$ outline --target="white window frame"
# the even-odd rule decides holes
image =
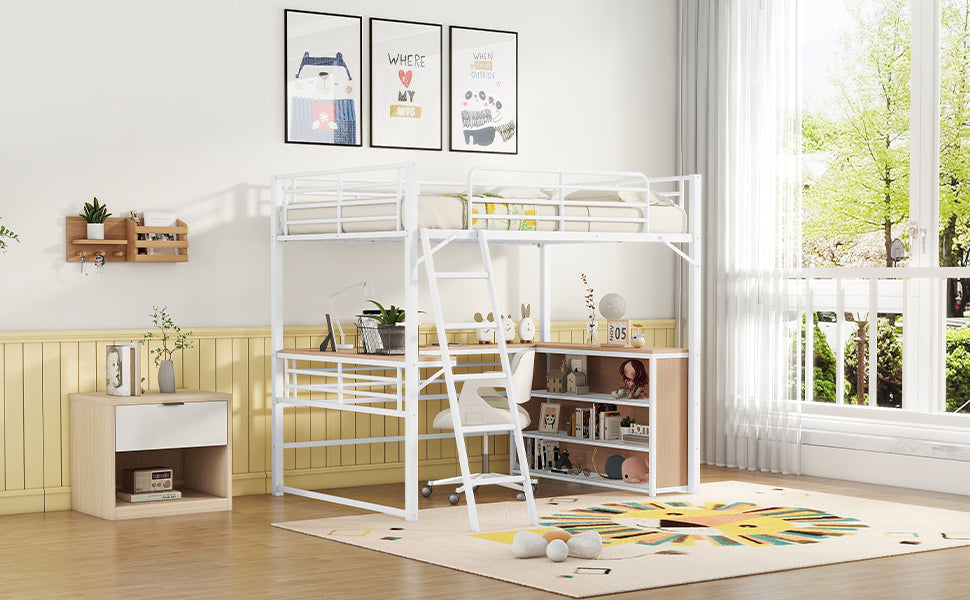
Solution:
[[[888,306],[880,307],[876,287],[882,279],[903,279],[902,310],[904,315],[903,342],[903,401],[901,409],[878,407],[875,402],[877,335],[869,336],[869,407],[816,402],[809,397],[814,391],[811,369],[805,369],[805,401],[799,402],[801,418],[800,443],[815,445],[970,461],[970,415],[945,413],[945,308],[942,303],[947,278],[970,277],[970,268],[940,267],[938,258],[939,182],[939,110],[941,9],[939,0],[912,0],[910,228],[911,240],[908,268],[805,268],[799,275],[808,282],[806,315],[818,310],[837,310],[837,331],[841,332],[845,303],[843,281],[860,279],[869,281],[869,330],[874,332],[877,311],[896,312]],[[813,296],[833,283],[817,283],[825,279],[836,279],[835,306],[813,307]],[[805,357],[813,356],[812,335],[806,335]],[[842,380],[843,349],[837,347],[838,374]]]

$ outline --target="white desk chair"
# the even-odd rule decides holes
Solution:
[[[458,400],[459,416],[462,426],[513,424],[507,397],[499,393],[498,388],[505,388],[505,380],[502,372],[495,372],[495,379],[480,379],[465,381],[462,386]],[[519,351],[513,357],[510,365],[512,373],[513,395],[517,404],[519,424],[524,430],[531,422],[529,414],[520,404],[530,401],[535,357],[535,349]],[[488,456],[488,433],[483,436],[482,473],[472,474],[473,492],[479,485],[495,484],[518,491],[515,498],[520,501],[525,500],[525,494],[521,483],[499,482],[488,481],[492,478],[508,479],[508,475],[489,473]],[[449,408],[437,413],[432,426],[437,429],[454,429],[452,412]],[[462,476],[429,481],[420,491],[424,497],[430,496],[434,486],[461,483]],[[467,491],[463,485],[448,497],[452,506],[459,502],[461,493]],[[533,489],[537,483],[537,479],[531,479]]]

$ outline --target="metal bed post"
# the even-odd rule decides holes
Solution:
[[[271,292],[271,375],[272,379],[271,392],[271,449],[272,495],[283,496],[283,405],[279,402],[284,390],[283,380],[284,372],[282,361],[278,354],[283,345],[283,308],[282,297],[283,275],[283,247],[279,239],[280,232],[279,209],[283,206],[284,180],[275,177],[273,189],[273,209],[269,220],[271,228],[271,262],[270,266],[271,278],[270,284]]]
[[[550,290],[552,278],[551,249],[549,244],[539,244],[539,254],[540,258],[539,273],[540,296],[539,307],[540,320],[539,335],[539,341],[543,342],[547,342],[551,341],[551,322],[550,318],[551,306],[551,301]]]
[[[688,459],[689,463],[688,482],[688,493],[698,493],[700,485],[700,422],[701,408],[700,404],[701,346],[701,328],[702,310],[700,262],[702,258],[701,225],[701,204],[702,183],[700,175],[690,175],[686,184],[689,190],[689,218],[691,238],[689,253],[694,262],[688,262],[689,275],[688,344]]]
[[[405,279],[404,283],[405,301],[405,356],[404,379],[405,435],[405,521],[416,521],[418,517],[418,434],[420,373],[418,362],[419,328],[418,329],[419,301],[417,204],[418,188],[417,170],[414,162],[404,166],[405,188],[404,227],[405,233],[403,254]]]

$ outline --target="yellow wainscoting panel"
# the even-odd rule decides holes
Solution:
[[[0,514],[65,510],[70,509],[69,394],[105,390],[105,349],[108,344],[139,341],[145,332],[140,330],[0,332]],[[271,479],[271,388],[270,331],[268,327],[192,329],[193,347],[174,356],[177,387],[232,393],[232,415],[234,495],[269,493]],[[400,481],[403,476],[403,442],[288,449],[284,459],[287,482],[300,487],[321,489]],[[400,419],[303,407],[285,409],[284,441],[307,441],[400,435],[403,429]],[[457,472],[455,443],[449,439],[420,441],[421,478],[448,476]],[[641,320],[648,346],[674,346],[675,320]],[[317,347],[323,340],[320,327],[287,327],[284,332],[285,347]],[[551,341],[583,341],[584,321],[554,323]],[[140,358],[145,389],[157,389],[157,370],[150,354],[152,346],[141,345]],[[420,432],[430,432],[434,416],[447,405],[447,399],[432,399],[421,403]],[[495,436],[489,448],[499,464],[508,457],[508,436]],[[480,438],[468,438],[469,458],[476,465],[482,448]],[[420,339],[424,344],[437,341],[432,326],[421,326]],[[474,332],[455,332],[454,342],[473,342]],[[461,356],[461,363],[489,362],[495,357]],[[425,394],[446,394],[443,383],[428,385]],[[307,383],[323,383],[322,376],[299,376]],[[312,391],[310,397],[321,400],[327,394]],[[479,372],[489,367],[478,365],[466,367]],[[394,376],[393,369],[381,374]]]

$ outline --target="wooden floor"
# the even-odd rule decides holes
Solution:
[[[95,598],[151,598],[287,598],[436,599],[440,598],[517,599],[562,598],[556,595],[273,528],[272,522],[344,515],[360,511],[293,496],[247,496],[235,498],[233,512],[109,522],[74,512],[0,516],[0,599]],[[970,599],[970,547],[713,581],[610,596],[610,600],[773,599]],[[788,477],[704,467],[702,481],[740,480],[957,510],[970,510],[969,497],[806,477]],[[401,498],[401,485],[353,489],[356,498],[390,504]],[[598,491],[602,489],[542,480],[538,497]],[[481,501],[503,501],[510,498],[504,489],[482,488]],[[422,502],[422,507],[447,505],[446,494],[440,491]]]

